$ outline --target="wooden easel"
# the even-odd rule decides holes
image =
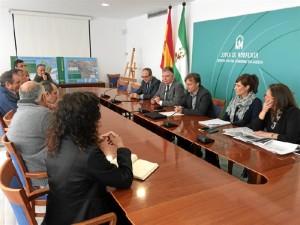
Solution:
[[[138,80],[136,79],[135,78],[135,70],[137,69],[136,64],[134,61],[134,56],[135,48],[133,48],[131,56],[130,64],[130,66],[128,61],[126,66],[123,77],[119,77],[123,80],[131,82],[135,82]],[[129,71],[128,78],[127,75],[127,71]]]

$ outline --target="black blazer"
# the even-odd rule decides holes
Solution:
[[[35,75],[37,76],[35,76],[33,81],[38,82],[38,83],[43,81],[43,78],[37,74]],[[45,73],[47,77],[47,80],[53,83],[53,80],[50,74],[49,73]]]
[[[254,131],[267,129],[266,130],[267,132],[271,132],[279,134],[277,139],[280,141],[293,143],[298,144],[300,144],[300,109],[298,108],[292,107],[282,112],[282,114],[273,130],[272,127],[272,122],[270,112],[268,112],[265,116],[264,120],[261,120],[258,116],[253,122],[253,129]]]
[[[155,77],[153,77],[150,84],[148,91],[147,89],[147,85],[145,81],[143,80],[140,87],[137,91],[136,93],[140,95],[143,94],[143,99],[148,100],[152,98],[154,96],[158,89],[161,82],[160,80],[159,80]]]
[[[108,198],[108,194],[106,190],[106,186],[121,188],[126,188],[130,187],[133,180],[131,157],[130,151],[126,148],[118,149],[117,154],[118,167],[108,161],[103,153],[98,147],[94,146],[89,147],[82,153],[75,144],[69,140],[63,140],[59,152],[53,157],[47,157],[47,170],[50,190],[47,199],[46,213],[43,224],[52,225],[63,225],[70,224],[96,217],[108,212],[106,200]]]
[[[186,115],[206,116],[210,117],[211,118],[215,118],[216,116],[214,110],[214,106],[212,101],[212,97],[209,91],[201,85],[200,84],[196,97],[196,102],[195,109],[192,109],[192,96],[187,92],[184,97],[181,103],[181,106],[183,106],[182,113]]]

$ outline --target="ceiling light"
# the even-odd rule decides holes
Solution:
[[[110,5],[107,3],[104,3],[100,4],[104,7],[106,7]]]

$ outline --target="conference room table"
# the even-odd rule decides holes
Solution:
[[[210,144],[199,144],[194,137],[199,131],[199,117],[191,118],[184,116],[178,116],[169,119],[179,124],[178,128],[165,128],[161,126],[163,120],[151,122],[157,126],[157,130],[162,129],[191,141],[192,144],[198,144],[261,175],[265,181],[261,184],[250,184],[243,182],[170,142],[164,138],[134,122],[135,118],[149,122],[142,114],[135,112],[141,107],[145,107],[146,101],[136,100],[131,101],[126,92],[117,99],[125,101],[118,104],[111,103],[106,99],[100,99],[109,107],[101,107],[102,118],[101,123],[101,131],[106,132],[112,129],[121,135],[125,143],[139,158],[158,163],[160,167],[144,181],[134,180],[130,189],[120,190],[111,189],[111,193],[125,213],[128,219],[134,224],[299,224],[300,190],[299,172],[300,172],[299,156],[292,154],[281,156],[271,153],[252,145],[235,140],[219,132],[208,135],[216,141]],[[133,112],[133,121],[121,116],[120,112]],[[95,92],[99,97],[106,89],[93,88],[88,90]],[[112,90],[110,95],[115,96],[117,90]],[[65,92],[79,91],[74,89]]]

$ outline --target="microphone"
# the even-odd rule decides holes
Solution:
[[[163,125],[161,125],[167,128],[176,127],[179,125],[175,123],[169,121],[169,118],[176,114],[176,112],[175,112],[169,116],[167,120],[163,121]]]
[[[149,113],[150,111],[146,109],[140,108],[138,110],[139,113]]]
[[[113,89],[114,88],[109,88],[111,89],[108,89],[102,94],[101,95],[102,98],[110,98],[110,96],[105,94],[107,93],[107,92]]]
[[[114,98],[110,100],[110,102],[116,104],[121,103],[121,101],[117,100],[116,99],[117,96],[120,96],[117,94]]]

